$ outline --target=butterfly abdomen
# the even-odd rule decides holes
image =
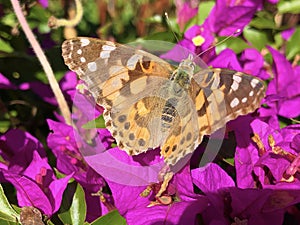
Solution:
[[[174,119],[177,113],[176,114],[176,109],[177,101],[179,101],[175,98],[171,98],[167,100],[163,109],[161,119],[161,123],[163,131],[164,131],[171,128],[174,121]]]

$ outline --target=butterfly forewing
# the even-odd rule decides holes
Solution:
[[[218,129],[224,126],[228,121],[232,120],[241,115],[245,115],[252,112],[260,106],[260,103],[264,96],[265,90],[265,86],[261,80],[253,76],[232,70],[222,69],[214,69],[210,70],[205,70],[194,75],[194,78],[197,83],[194,88],[197,101],[195,102],[198,116],[198,121],[200,129],[200,134],[204,135],[213,133]]]
[[[66,64],[69,68],[77,73],[86,83],[89,90],[95,98],[96,102],[105,108],[104,117],[107,127],[115,138],[120,148],[132,156],[156,147],[161,146],[161,154],[168,165],[175,165],[180,159],[193,152],[202,139],[204,135],[210,134],[222,127],[230,120],[234,119],[238,116],[250,113],[260,106],[260,102],[264,95],[265,88],[262,81],[254,77],[239,72],[221,69],[202,69],[195,74],[182,70],[175,70],[170,64],[151,54],[141,50],[107,41],[89,38],[75,38],[64,42],[62,46],[62,54]],[[186,85],[186,75],[192,77],[191,84]]]
[[[114,99],[119,94],[119,90],[123,88],[126,83],[131,83],[142,76],[156,76],[169,78],[173,70],[170,65],[159,58],[149,53],[126,46],[111,42],[92,38],[80,38],[80,37],[64,41],[62,48],[62,55],[67,66],[78,74],[82,80],[84,80],[88,86],[89,91],[92,93],[96,100],[101,100],[97,103],[103,104],[110,103],[110,100]]]

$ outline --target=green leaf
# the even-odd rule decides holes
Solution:
[[[296,54],[299,54],[300,52],[300,46],[299,42],[300,36],[300,27],[297,27],[296,31],[294,33],[288,41],[287,43],[286,50],[286,56],[288,60],[290,60],[294,58]]]
[[[288,1],[280,1],[278,4],[278,10],[280,14],[289,13],[297,14],[300,13],[300,1],[298,0],[292,0]]]
[[[282,46],[283,42],[283,39],[281,33],[277,33],[274,35],[275,45],[277,48],[278,49]]]
[[[223,159],[225,162],[232,166],[234,166],[234,158],[226,158],[228,159]]]
[[[103,216],[99,218],[90,224],[93,225],[110,225],[114,224],[119,225],[127,225],[126,220],[121,216],[117,210],[114,210]]]
[[[10,125],[10,121],[8,120],[2,121],[4,120],[0,121],[0,132],[3,133],[4,133],[9,129]]]
[[[250,26],[251,26],[258,29],[276,29],[277,27],[275,23],[273,15],[270,13],[265,11],[261,11],[257,13],[255,18],[250,22]]]
[[[215,4],[215,1],[203,1],[202,3],[201,1],[198,9],[198,24],[203,24],[203,23],[210,13],[212,9]]]
[[[11,26],[9,27],[14,27],[16,23],[16,17],[14,13],[9,13],[5,15],[3,15],[3,17],[1,19],[1,23],[4,25]]]
[[[100,115],[100,116],[96,118],[93,120],[88,121],[86,124],[82,125],[82,128],[85,129],[101,128],[105,128],[105,121],[102,115]]]
[[[3,39],[0,39],[0,51],[2,51],[8,53],[12,53],[14,49],[13,49],[9,43],[4,41]]]
[[[55,168],[54,167],[55,175],[58,179],[60,179],[66,177],[66,174],[62,173]],[[74,182],[74,178],[70,178],[69,182],[67,183],[71,183]]]
[[[145,42],[145,40],[153,40],[163,41],[170,42],[174,42],[175,38],[174,34],[170,31],[165,31],[167,32],[157,32],[144,37],[142,39],[138,39],[134,42],[141,42],[147,43],[147,41]],[[161,46],[160,46],[155,49],[160,49]],[[178,39],[178,34],[177,37]],[[143,46],[144,48],[144,45]],[[153,51],[153,48],[152,49]]]
[[[5,221],[5,223],[0,222],[0,224],[18,224],[17,221],[20,221],[19,216],[16,212],[11,206],[8,201],[6,197],[2,187],[0,183],[0,219],[1,221]]]
[[[86,205],[84,192],[82,188],[78,183],[77,186],[77,187],[75,192],[73,196],[72,203],[68,211],[67,211],[63,213],[59,214],[59,218],[63,221],[64,224],[81,225],[84,224],[85,219],[86,215]]]
[[[240,38],[231,38],[226,41],[216,46],[216,50],[218,54],[219,53],[223,50],[227,48],[229,48],[231,49],[237,54],[241,53],[244,49],[249,48],[249,45]],[[225,39],[227,37],[220,37],[219,40],[219,42]]]
[[[12,222],[0,219],[0,225],[17,225],[21,224],[17,222],[18,221]]]
[[[27,18],[29,21],[30,22],[34,22],[39,25],[40,23],[44,23],[47,24],[49,16],[50,16],[48,12],[41,6],[40,5],[36,5],[36,6],[31,8],[30,10],[30,14],[27,17]]]
[[[93,24],[98,24],[99,22],[99,10],[98,6],[97,6],[95,1],[86,1],[84,5],[84,17],[85,19]]]
[[[244,37],[257,49],[260,51],[261,50],[266,46],[268,42],[268,38],[266,33],[255,29],[249,28],[243,30]]]

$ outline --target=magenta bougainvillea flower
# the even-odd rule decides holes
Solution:
[[[170,59],[174,60],[175,62],[179,62],[188,57],[189,54],[198,54],[202,52],[212,45],[214,38],[214,37],[209,29],[205,26],[193,25],[195,26],[190,27],[184,34],[184,35],[183,39],[176,44],[173,49],[164,54],[160,56],[161,58]],[[201,59],[207,63],[208,59],[214,55],[214,49],[212,49],[212,50],[201,56]]]
[[[271,47],[267,47],[272,55],[273,59],[273,67],[274,77],[269,84],[266,93],[268,97],[266,103],[269,107],[266,109],[261,109],[262,116],[271,116],[275,114],[288,118],[292,118],[296,117],[300,115],[299,104],[300,106],[300,66],[293,67],[290,62],[286,59],[284,55],[279,52]]]
[[[33,206],[39,209],[44,213],[49,216],[53,215],[59,209],[61,202],[63,193],[71,176],[67,176],[61,179],[56,178],[52,169],[47,162],[45,151],[40,143],[28,133],[17,129],[15,129],[7,132],[7,133],[0,137],[0,145],[1,155],[5,161],[2,163],[1,168],[2,182],[9,182],[13,184],[17,191],[17,197],[19,206]]]
[[[33,152],[37,152],[42,159],[46,158],[46,154],[44,149],[41,143],[34,137],[30,134],[19,129],[11,129],[6,133],[0,136],[0,155],[5,161],[9,162],[8,167],[9,170],[15,173],[22,173],[28,166],[32,162],[33,158]]]
[[[283,221],[285,211],[287,207],[297,203],[300,201],[299,190],[288,191],[286,190],[274,190],[270,189],[262,190],[252,188],[242,189],[236,187],[232,178],[220,167],[213,163],[211,163],[202,168],[198,168],[191,171],[194,184],[206,195],[210,202],[210,204],[202,214],[203,220],[205,224],[242,224],[255,225],[274,224],[281,225]]]
[[[257,186],[259,181],[259,186],[263,187],[272,185],[274,189],[278,184],[280,189],[285,182],[287,188],[290,186],[293,190],[293,183],[299,183],[298,177],[295,168],[299,167],[298,153],[294,146],[298,146],[298,135],[300,132],[300,125],[291,125],[279,130],[274,129],[266,123],[258,119],[256,119],[251,122],[251,129],[241,134],[236,137],[237,145],[235,157],[237,177],[237,183],[240,188],[247,188]],[[253,131],[254,135],[254,141],[250,139]],[[269,173],[266,173],[266,168]]]
[[[242,53],[240,59],[239,57],[239,61],[243,69],[242,72],[258,77],[264,80],[268,79],[270,76],[270,74],[265,70],[264,65],[264,59],[260,52],[257,49],[253,48],[246,48]]]
[[[16,89],[16,86],[9,81],[9,79],[7,79],[4,75],[0,73],[0,89]]]
[[[146,197],[141,197],[140,195],[146,188],[146,186],[130,186],[108,181],[116,207],[119,211],[126,219],[128,225],[139,225],[166,224],[170,225],[175,224],[179,225],[194,224],[197,220],[197,215],[203,212],[208,206],[208,201],[206,197],[202,195],[195,194],[194,191],[190,173],[189,166],[185,166],[180,172],[175,175],[169,184],[169,188],[164,194],[165,198],[169,197],[171,199],[169,204],[161,204],[152,206],[151,201],[155,201],[155,189],[151,191],[150,195]]]
[[[217,0],[215,5],[207,18],[204,23],[208,26],[210,31],[220,36],[228,36],[233,34],[239,29],[243,29],[251,20],[257,10],[260,6],[261,1],[253,0],[239,1],[235,1]]]
[[[192,4],[197,6],[195,7],[193,7],[191,2],[175,1],[176,6],[177,10],[177,21],[179,25],[180,30],[182,31],[187,22],[196,15],[197,15],[198,9],[197,4]]]
[[[47,142],[52,151],[57,158],[57,169],[65,174],[69,174],[74,173],[73,177],[84,187],[87,186],[90,188],[94,185],[99,189],[99,185],[101,188],[105,183],[102,177],[95,172],[92,168],[87,165],[82,156],[79,150],[79,146],[85,143],[79,143],[75,138],[75,132],[74,128],[64,123],[57,122],[50,120],[48,120],[49,127],[52,132],[48,137]],[[95,192],[98,191],[96,188]]]
[[[30,90],[36,94],[38,96],[44,101],[50,104],[57,106],[57,102],[53,93],[49,85],[43,83],[39,81],[33,81],[29,82],[26,82],[19,85],[19,89],[22,90]],[[59,84],[62,91],[66,99],[70,103],[73,98],[75,93],[77,82],[78,82],[77,77],[75,73],[70,71],[65,74],[65,76],[60,80]]]
[[[282,38],[287,41],[288,39],[289,41],[289,38],[293,35],[296,30],[296,28],[292,27],[292,28],[282,31],[281,34]]]
[[[76,131],[73,127],[61,122],[57,122],[50,120],[48,120],[49,129],[53,132],[48,135],[47,141],[48,145],[57,159],[57,163],[56,168],[61,172],[65,174],[72,174],[72,176],[76,181],[82,185],[86,194],[86,201],[88,210],[87,219],[89,222],[98,217],[108,211],[104,208],[100,206],[102,205],[98,196],[92,196],[93,194],[98,192],[105,186],[105,182],[103,178],[93,169],[87,164],[79,150],[81,148],[89,148],[88,144],[83,141],[79,136]]]
[[[48,1],[49,0],[38,0],[39,4],[44,8],[47,8],[49,4]]]
[[[207,64],[210,65],[216,68],[225,68],[247,73],[265,80],[266,79],[268,79],[270,75],[267,72],[264,68],[264,60],[260,52],[253,48],[246,48],[242,53],[240,58],[238,59],[235,52],[234,51],[230,49],[226,49],[222,51]]]
[[[72,175],[67,176],[63,178],[59,179],[56,178],[53,171],[47,162],[47,159],[41,159],[37,152],[34,152],[34,157],[31,164],[27,167],[23,174],[16,174],[8,170],[2,170],[3,175],[6,180],[13,184],[17,191],[18,202],[21,207],[26,206],[33,206],[39,209],[48,216],[50,216],[57,212],[60,206],[62,200],[62,196],[67,184]]]
[[[225,68],[240,71],[242,71],[242,68],[238,60],[236,55],[233,50],[229,49],[226,49],[221,52],[214,58],[208,64],[216,68]]]

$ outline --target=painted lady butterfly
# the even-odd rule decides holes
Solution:
[[[106,125],[120,148],[124,150],[130,155],[135,155],[160,146],[161,153],[167,165],[175,165],[179,160],[192,153],[202,140],[203,136],[211,134],[238,116],[247,114],[258,108],[265,93],[264,83],[258,78],[239,72],[223,69],[200,69],[196,71],[194,60],[191,56],[181,62],[177,69],[165,61],[156,56],[144,51],[115,43],[91,38],[80,37],[64,41],[62,48],[62,55],[67,66],[78,74],[86,83],[96,102],[105,108],[104,115]]]

